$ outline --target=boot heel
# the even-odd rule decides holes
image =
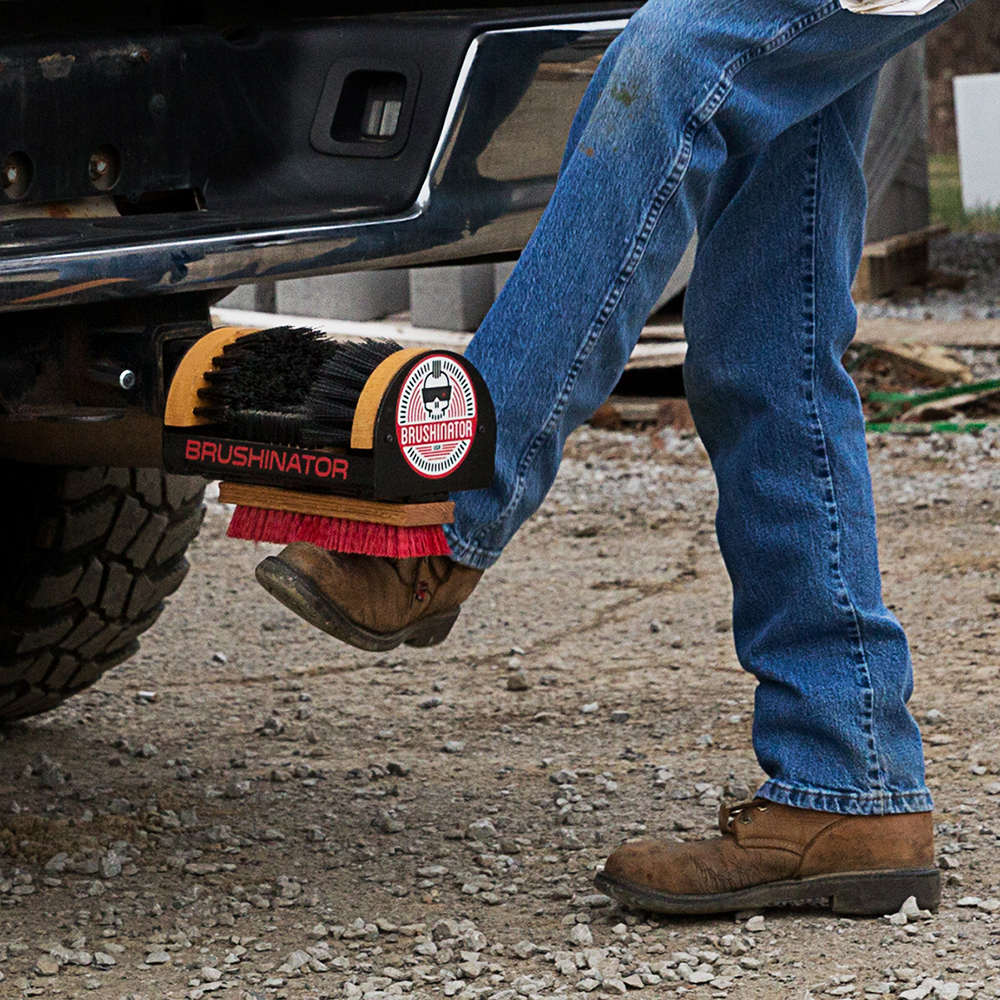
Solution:
[[[941,895],[940,872],[934,869],[919,871],[895,871],[872,873],[857,876],[848,883],[839,885],[831,897],[831,909],[835,914],[849,916],[881,916],[897,912],[908,897],[915,896],[919,908],[934,911],[938,909]]]
[[[419,623],[404,641],[405,645],[416,648],[423,648],[433,646],[442,642],[449,634],[460,613],[460,607],[454,609],[435,616],[423,623]]]

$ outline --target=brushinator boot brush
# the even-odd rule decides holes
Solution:
[[[215,330],[198,340],[183,357],[169,385],[164,422],[164,465],[167,470],[221,479],[220,500],[238,505],[227,531],[230,537],[281,543],[307,541],[331,550],[397,558],[450,554],[441,526],[452,521],[451,492],[489,487],[493,477],[496,429],[491,397],[478,371],[460,356],[444,350],[403,349],[389,340],[336,341],[308,329],[279,328],[262,330],[230,327]]]

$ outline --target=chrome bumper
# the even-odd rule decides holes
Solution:
[[[46,253],[28,246],[0,245],[0,312],[176,292],[230,288],[242,284],[364,269],[395,268],[515,252],[523,248],[552,193],[573,114],[604,50],[628,22],[620,18],[485,31],[473,40],[463,62],[431,163],[416,202],[407,211],[392,216],[137,241],[114,246]]]

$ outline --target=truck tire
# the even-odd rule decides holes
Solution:
[[[139,647],[138,637],[154,623],[164,607],[163,600],[177,589],[189,567],[184,552],[199,530],[204,514],[203,497],[205,482],[199,478],[165,474],[157,469],[51,467],[0,460],[0,481],[6,486],[8,515],[0,531],[0,722],[42,713],[91,684],[111,668],[133,655]]]

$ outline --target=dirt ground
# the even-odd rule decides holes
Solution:
[[[997,436],[871,440],[887,598],[912,636],[917,683],[911,707],[923,724],[945,887],[939,914],[907,923],[834,918],[821,904],[713,919],[658,918],[613,907],[591,887],[592,875],[611,849],[630,836],[700,838],[712,831],[722,795],[745,796],[761,778],[749,747],[754,685],[735,660],[729,621],[730,592],[712,527],[715,488],[700,444],[669,429],[653,435],[582,430],[572,438],[559,480],[546,504],[478,587],[445,646],[380,655],[358,652],[314,631],[275,603],[252,580],[253,565],[274,548],[225,540],[226,509],[211,502],[203,532],[189,553],[193,570],[137,656],[64,708],[3,731],[0,784],[0,997],[193,998],[441,997],[484,998],[645,995],[765,1000],[831,996],[1000,997],[1000,746],[997,648],[1000,620]]]

